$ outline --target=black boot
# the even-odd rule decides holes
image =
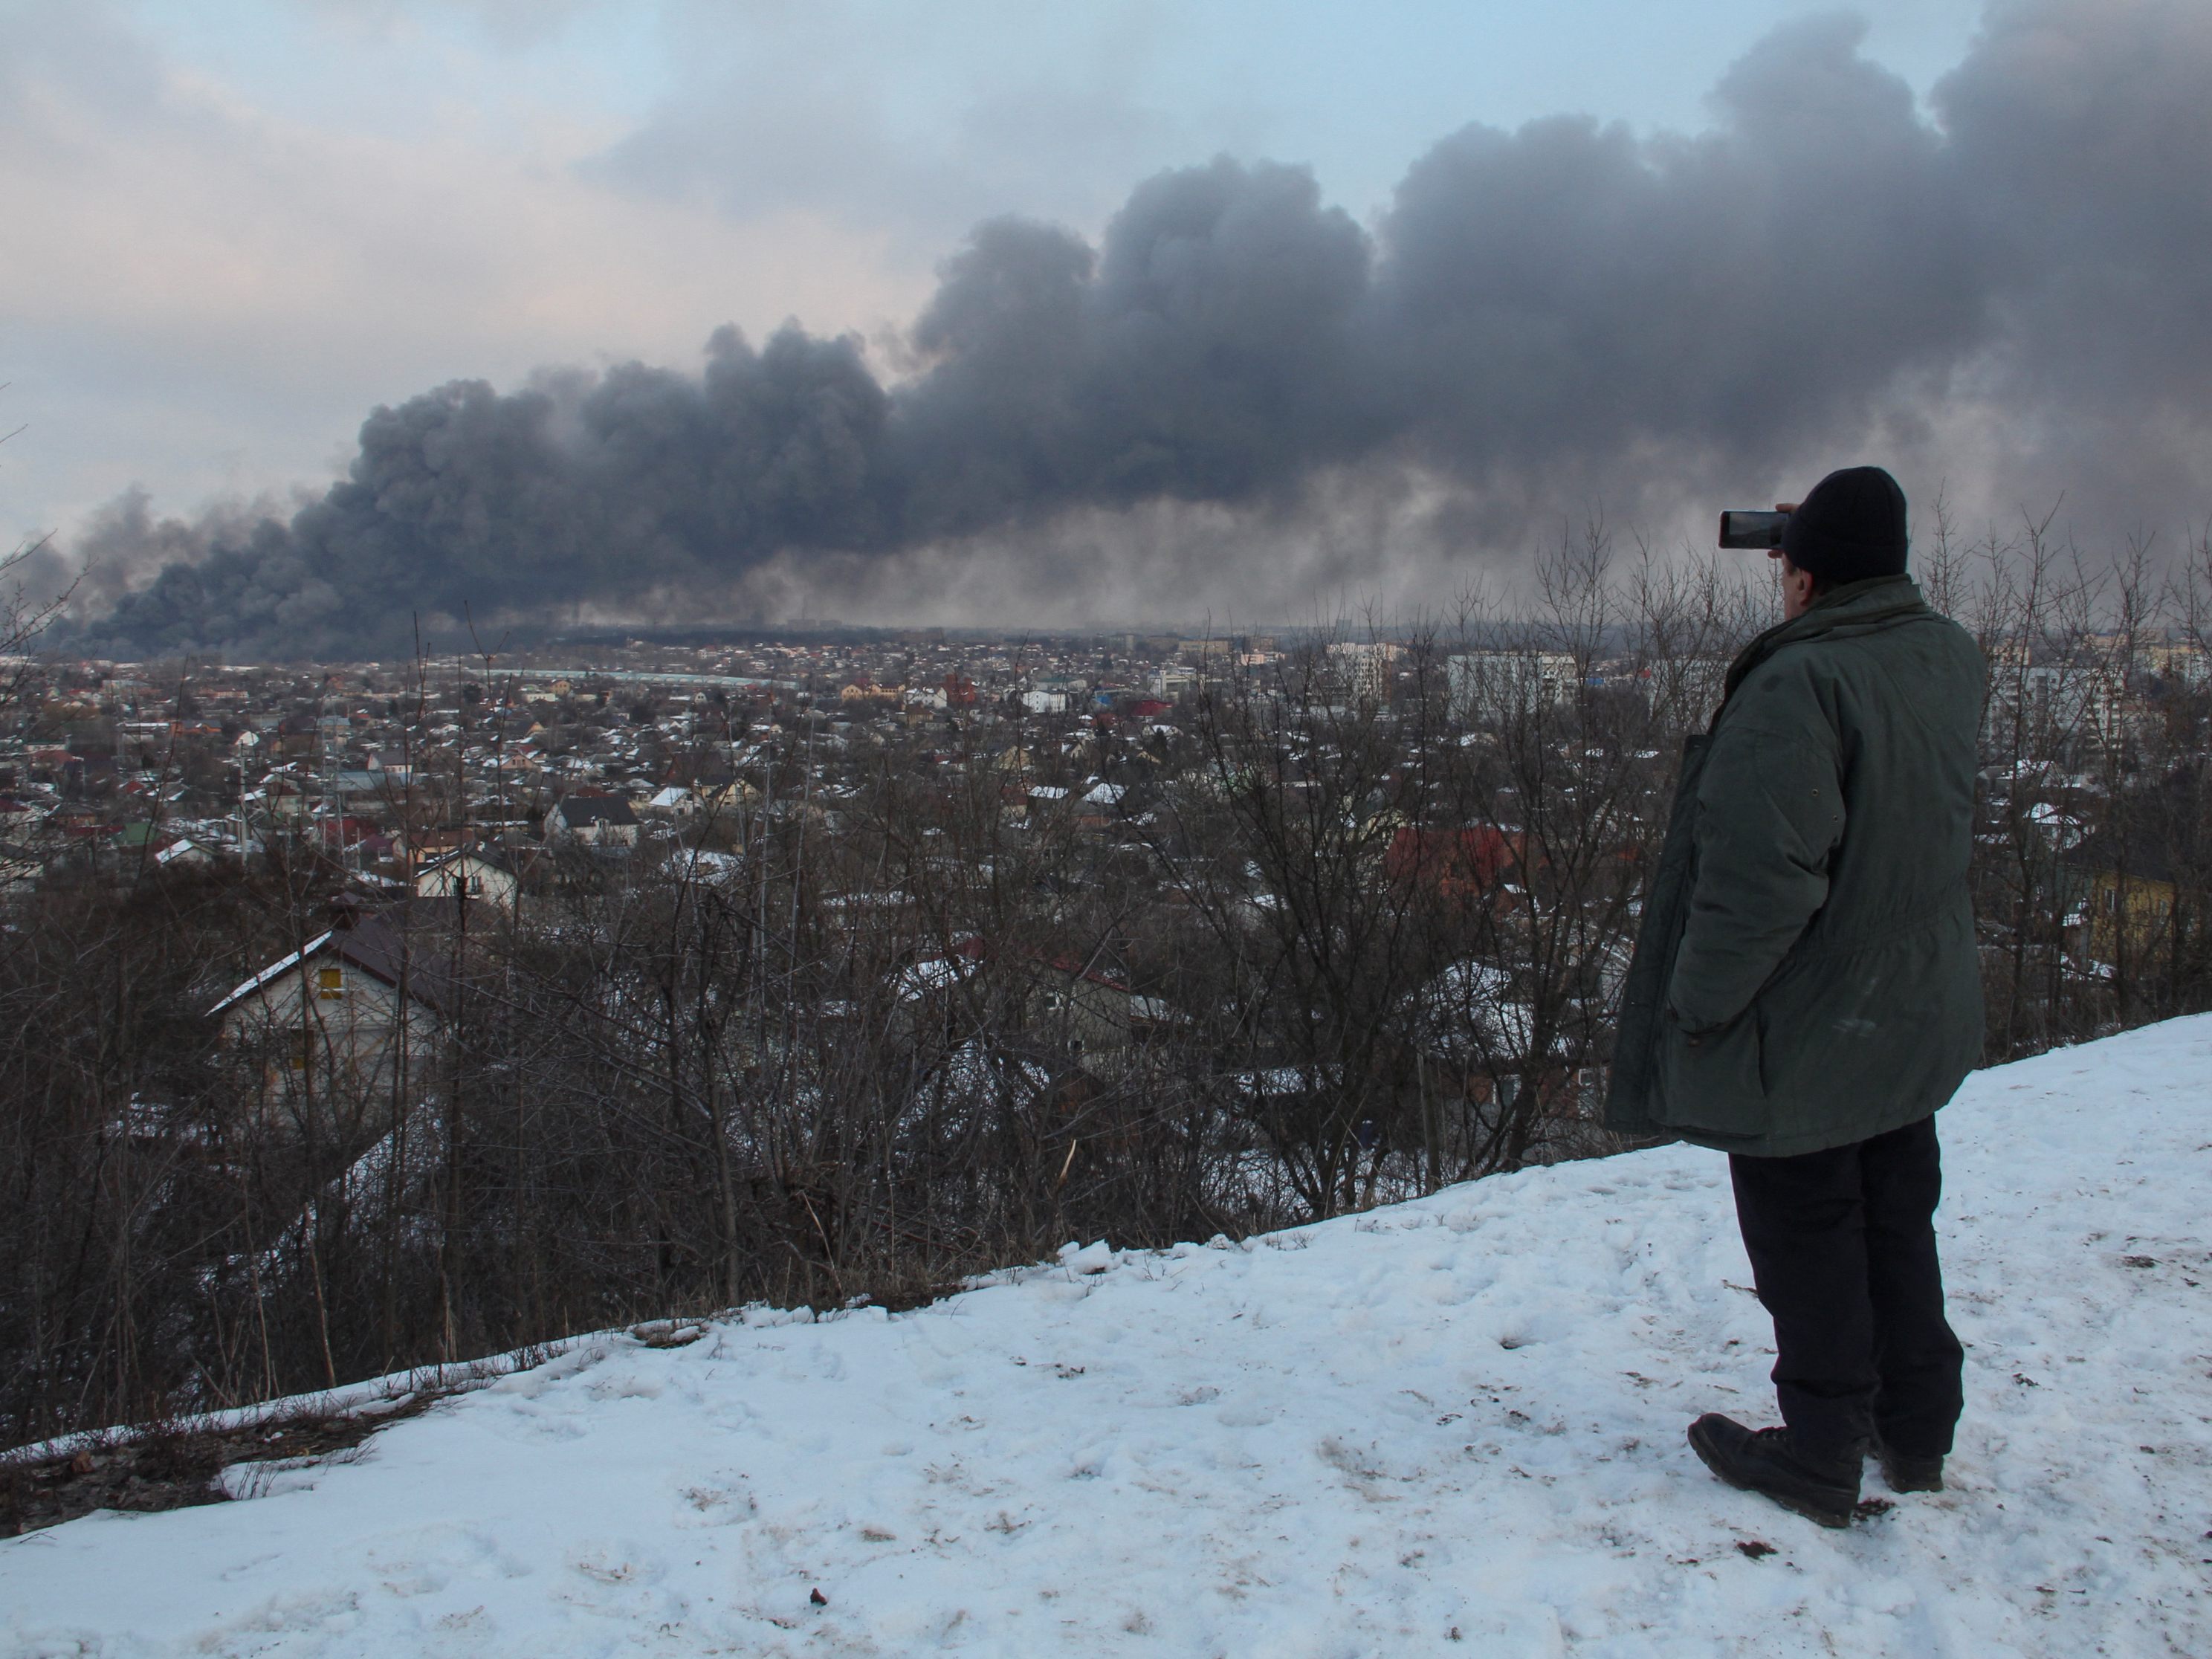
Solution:
[[[1885,1480],[1892,1491],[1899,1493],[1942,1492],[1944,1488],[1942,1472],[1944,1459],[1942,1455],[1919,1455],[1901,1452],[1886,1443],[1877,1433],[1871,1449],[1880,1465]]]
[[[1783,1506],[1829,1528],[1844,1528],[1851,1522],[1858,1498],[1862,1458],[1856,1447],[1840,1455],[1821,1454],[1795,1445],[1787,1429],[1771,1428],[1753,1431],[1723,1415],[1710,1413],[1693,1421],[1687,1432],[1691,1445],[1711,1472],[1729,1485],[1767,1496]]]

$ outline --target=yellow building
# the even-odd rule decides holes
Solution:
[[[2069,920],[2081,931],[2078,948],[2096,963],[2112,965],[2124,956],[2136,963],[2168,952],[2175,943],[2174,928],[2187,925],[2202,884],[2189,871],[2178,869],[2165,838],[2141,830],[2125,836],[2103,835],[2088,839],[2068,855],[2075,897]]]

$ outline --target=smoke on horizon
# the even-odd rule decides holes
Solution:
[[[1998,0],[1970,55],[1936,88],[1932,124],[1903,82],[1858,54],[1863,25],[1833,15],[1779,29],[1725,72],[1706,134],[1645,137],[1580,117],[1455,132],[1414,163],[1372,227],[1325,203],[1304,168],[1221,159],[1140,183],[1094,246],[1066,229],[1013,219],[984,223],[951,259],[905,343],[909,374],[889,383],[856,342],[785,328],[758,345],[720,330],[696,376],[642,366],[548,372],[519,392],[458,381],[368,416],[347,477],[289,514],[230,507],[192,523],[156,519],[139,495],[112,505],[73,549],[110,608],[78,627],[79,643],[135,653],[380,654],[457,626],[757,606],[797,590],[831,611],[871,585],[908,599],[944,580],[1126,616],[1136,592],[1187,605],[1226,591],[1258,603],[1358,576],[1399,538],[1424,571],[1471,552],[1510,555],[1566,511],[1648,518],[1809,481],[1825,465],[1881,459],[1923,491],[1945,480],[1994,505],[2056,495],[2127,531],[2212,508],[2212,10],[2191,0]]]

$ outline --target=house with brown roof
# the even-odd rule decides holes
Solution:
[[[421,902],[367,916],[352,902],[336,907],[330,927],[241,982],[210,1009],[209,1017],[220,1022],[222,1045],[240,1066],[260,1072],[264,1101],[325,1133],[378,1116],[397,1091],[412,1095],[428,1075],[454,1005],[458,945],[441,903]]]

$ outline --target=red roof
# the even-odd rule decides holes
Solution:
[[[1494,887],[1521,857],[1520,837],[1488,826],[1449,830],[1407,827],[1396,830],[1385,858],[1385,872],[1393,882],[1417,882],[1434,886],[1442,892],[1480,892]]]

